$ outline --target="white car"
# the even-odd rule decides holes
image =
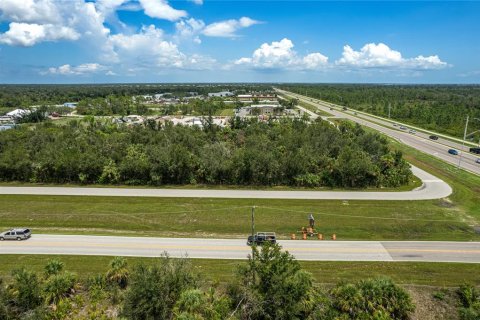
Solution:
[[[25,240],[31,237],[31,232],[29,229],[25,228],[19,228],[15,229],[11,229],[11,230],[0,233],[0,241],[7,240],[16,240],[20,241],[21,240]]]

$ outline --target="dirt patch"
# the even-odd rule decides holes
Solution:
[[[416,310],[412,316],[412,320],[443,320],[441,319],[455,320],[459,319],[457,307],[458,299],[454,288],[444,288],[425,286],[420,286],[406,285],[405,288],[410,294],[416,306]]]
[[[448,198],[443,198],[439,200],[438,199],[437,204],[436,202],[437,206],[444,208],[451,208],[455,207],[455,204]]]

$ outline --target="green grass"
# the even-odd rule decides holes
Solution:
[[[300,100],[298,104],[306,109],[315,113],[321,116],[331,117],[333,115],[318,108],[310,104]]]
[[[219,110],[214,114],[217,116],[234,116],[234,109],[230,108],[226,108],[226,109]]]
[[[302,268],[312,273],[317,283],[332,284],[342,281],[353,281],[370,277],[387,276],[391,278],[397,283],[436,286],[442,287],[457,286],[465,282],[480,283],[480,275],[477,264],[445,263],[402,262],[323,262],[301,261]],[[81,279],[85,279],[93,275],[106,272],[113,257],[97,256],[72,256],[14,255],[0,255],[0,277],[5,278],[10,277],[12,270],[23,266],[40,273],[49,259],[56,258],[65,263],[65,269],[78,274]],[[194,269],[208,281],[217,281],[224,282],[233,279],[236,266],[246,262],[237,260],[191,259]],[[134,258],[127,258],[130,268],[139,263],[151,264],[155,262],[155,258]]]
[[[39,196],[5,195],[0,197],[0,227],[4,229],[17,226],[28,226],[36,233],[87,234],[196,237],[223,237],[242,238],[250,232],[250,218],[251,206],[256,205],[256,230],[276,231],[280,238],[285,238],[307,224],[308,214],[313,213],[316,217],[319,232],[326,234],[336,233],[339,240],[373,239],[432,240],[480,240],[480,235],[475,234],[473,230],[459,213],[459,208],[442,200],[420,201],[379,201],[295,200],[247,199],[171,198],[83,197],[79,196]]]

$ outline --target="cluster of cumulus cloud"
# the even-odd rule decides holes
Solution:
[[[402,57],[401,53],[392,49],[385,44],[381,43],[370,43],[363,46],[359,51],[356,51],[346,44],[343,49],[342,57],[331,64],[326,56],[318,52],[308,54],[304,56],[298,55],[294,49],[294,43],[289,39],[285,38],[280,41],[276,42],[262,44],[259,48],[254,51],[251,57],[244,57],[239,59],[234,62],[235,65],[248,65],[257,68],[268,69],[279,68],[298,70],[311,70],[326,69],[334,67],[378,68],[400,68],[418,70],[438,69],[446,67],[448,63],[442,62],[437,55],[429,56],[425,57],[421,55],[414,58],[406,58]]]
[[[327,70],[331,68],[399,68],[417,70],[439,69],[448,66],[437,56],[419,56],[412,58],[403,58],[400,52],[393,50],[383,43],[368,43],[357,51],[346,45],[343,49],[342,58],[330,63],[328,57],[316,51],[302,56],[295,51],[293,42],[287,38],[269,43],[264,43],[249,56],[222,64],[211,57],[198,54],[186,54],[179,48],[184,41],[192,41],[197,44],[202,43],[202,37],[219,37],[235,39],[241,29],[264,23],[248,17],[219,21],[206,24],[203,20],[190,17],[187,11],[173,8],[166,0],[98,0],[94,2],[82,0],[0,0],[0,22],[8,22],[8,30],[0,34],[0,45],[29,47],[45,42],[70,41],[82,41],[96,53],[98,62],[72,66],[68,64],[49,68],[41,73],[61,75],[79,75],[103,72],[108,75],[115,75],[111,68],[118,65],[130,74],[138,70],[156,68],[170,68],[199,70],[217,68],[236,68],[302,70]],[[176,33],[168,35],[154,25],[143,26],[138,29],[121,22],[116,14],[118,10],[142,11],[148,17],[173,22]],[[204,0],[189,0],[201,6]],[[107,25],[115,26],[115,33]]]

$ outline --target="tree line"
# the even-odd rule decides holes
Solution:
[[[169,122],[162,124],[149,119],[142,125],[132,127],[115,124],[109,120],[86,117],[81,120],[73,120],[63,126],[48,122],[20,127],[0,133],[0,180],[42,183],[70,183],[148,185],[185,184],[236,185],[259,185],[264,186],[281,185],[311,187],[339,187],[354,188],[377,187],[394,187],[406,184],[411,177],[410,168],[400,152],[391,150],[386,139],[378,134],[366,131],[359,126],[348,122],[341,122],[337,128],[322,120],[311,123],[303,119],[279,119],[266,122],[233,118],[225,128],[214,125],[210,116],[204,118],[203,127],[175,126]]]
[[[165,255],[148,264],[142,262],[130,268],[126,259],[119,257],[113,259],[107,272],[94,275],[83,281],[75,274],[64,270],[64,264],[55,258],[47,263],[42,274],[23,268],[14,270],[8,282],[0,282],[0,318],[7,320],[21,319],[50,320],[74,319],[79,320],[95,319],[222,320],[301,320],[367,319],[398,320],[409,319],[415,307],[410,296],[405,290],[386,278],[369,279],[351,283],[340,283],[328,290],[316,285],[311,274],[303,270],[298,262],[287,252],[282,251],[278,245],[267,245],[260,250],[255,247],[247,262],[238,265],[231,280],[221,284],[209,284],[192,266],[187,258],[173,259]],[[472,312],[478,312],[473,308],[468,309]]]
[[[201,95],[205,95],[212,92],[225,91],[234,91],[240,94],[255,91],[263,91],[272,89],[270,85],[252,84],[85,84],[83,85],[0,85],[0,111],[4,109],[8,111],[15,108],[26,107],[34,105],[62,104],[66,102],[78,102],[84,99],[106,98],[112,95],[118,97],[131,97],[137,95],[145,95],[168,92],[175,96],[184,97],[190,92],[195,92]]]
[[[466,116],[469,115],[471,119],[480,117],[480,85],[390,85],[330,84],[314,85],[299,84],[297,85],[285,85],[279,86],[283,89],[300,94],[353,108],[384,117],[388,117],[389,113],[392,119],[455,136],[463,138]],[[480,122],[473,121],[471,125],[472,131],[480,128]],[[474,141],[478,142],[480,134],[476,135]]]

